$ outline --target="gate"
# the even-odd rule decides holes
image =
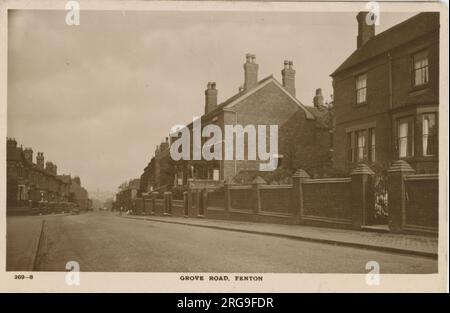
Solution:
[[[374,176],[374,207],[373,214],[367,217],[369,218],[368,225],[379,225],[388,224],[388,202],[387,179],[387,174],[386,169],[382,171],[378,172]]]

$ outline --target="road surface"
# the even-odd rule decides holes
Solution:
[[[381,273],[432,273],[437,271],[437,261],[430,258],[375,251],[364,249],[309,242],[271,236],[150,221],[121,218],[111,213],[101,213],[97,212],[77,215],[18,217],[8,218],[8,251],[7,264],[8,270],[27,270],[23,267],[33,263],[33,270],[44,271],[65,271],[66,262],[77,261],[80,265],[80,271],[127,272],[243,272],[276,273],[366,273],[366,263],[373,260],[379,262]],[[34,238],[40,233],[40,240],[25,240],[26,236]],[[33,255],[30,242],[37,247],[37,254]]]

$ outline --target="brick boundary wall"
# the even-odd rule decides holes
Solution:
[[[366,164],[359,164],[347,178],[312,179],[304,170],[298,170],[292,177],[292,185],[268,185],[261,177],[257,177],[250,185],[239,185],[225,184],[220,188],[191,189],[183,193],[183,200],[174,200],[171,192],[164,192],[163,198],[156,192],[144,200],[143,214],[156,215],[183,216],[187,218],[205,218],[229,220],[305,225],[357,229],[367,226],[368,216],[375,206],[374,185],[374,173]],[[438,174],[416,174],[406,161],[398,161],[393,163],[388,172],[388,189],[389,231],[401,233],[426,233],[437,234],[438,216]]]
[[[439,200],[438,196],[439,182],[439,178],[437,174],[416,174],[413,168],[406,161],[400,160],[393,163],[388,172],[388,193],[389,227],[391,231],[400,233],[403,232],[423,232],[437,234],[438,230],[438,216]]]

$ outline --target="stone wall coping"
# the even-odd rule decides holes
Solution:
[[[267,183],[262,177],[258,176],[252,181],[252,184],[267,184]]]
[[[284,184],[282,185],[266,185],[259,187],[262,189],[291,189],[293,186],[289,184]]]
[[[351,173],[350,175],[365,175],[363,174],[370,175],[374,175],[375,173],[371,170],[369,166],[363,163],[360,163]]]
[[[350,178],[322,178],[320,179],[309,179],[303,182],[305,184],[316,184],[333,183],[351,183],[352,179]]]
[[[406,161],[402,160],[398,160],[393,163],[387,171],[388,172],[414,172],[414,170]]]
[[[293,175],[292,177],[295,178],[310,178],[310,176],[306,171],[302,169],[298,169]]]
[[[234,190],[240,190],[251,189],[251,185],[229,185],[229,189]]]
[[[405,176],[405,180],[412,181],[430,180],[438,180],[439,178],[439,174],[414,174],[410,175],[409,174],[406,178]]]

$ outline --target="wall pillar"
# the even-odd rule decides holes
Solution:
[[[266,182],[262,177],[258,176],[253,180],[252,185],[252,195],[253,209],[253,213],[255,221],[259,221],[258,215],[261,210],[260,186],[266,184]]]
[[[151,197],[151,210],[150,215],[155,215],[156,209],[156,201],[158,194],[158,192],[152,192]]]
[[[188,217],[192,217],[195,216],[194,211],[194,207],[195,195],[192,189],[188,189],[188,208],[189,212],[188,213]]]
[[[171,216],[172,212],[172,192],[167,191],[165,192],[164,193],[164,215]]]
[[[197,193],[197,216],[199,217],[203,217],[206,215],[207,205],[207,191],[204,187],[204,189],[198,190]]]
[[[303,200],[304,196],[302,183],[311,178],[310,177],[309,174],[305,171],[299,168],[292,177],[293,187],[292,191],[293,203],[294,207],[293,212],[294,223],[301,223],[303,218],[304,210]]]
[[[374,196],[373,179],[374,173],[366,164],[360,163],[351,173],[351,193],[352,224],[354,228],[361,228],[361,226],[365,225],[366,219],[368,212],[374,211]]]
[[[183,216],[187,218],[188,216],[189,218],[189,213],[190,209],[189,204],[190,204],[189,197],[189,193],[188,191],[184,191],[183,194],[183,205],[184,211]]]
[[[229,217],[229,213],[231,206],[231,196],[230,185],[227,181],[224,185],[224,205],[225,213],[227,218]]]
[[[405,222],[406,198],[406,194],[405,187],[404,178],[415,173],[414,169],[406,162],[402,160],[397,160],[399,161],[394,162],[388,170],[388,182],[387,186],[388,194],[388,206],[389,228],[392,232],[401,232]]]

